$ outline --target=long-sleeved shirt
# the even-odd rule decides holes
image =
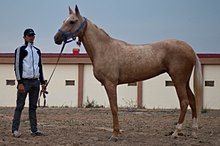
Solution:
[[[23,46],[19,47],[15,50],[15,62],[14,66],[16,78],[18,82],[18,83],[22,83],[22,80],[25,79],[39,79],[41,83],[42,84],[46,83],[44,81],[43,70],[41,60],[41,51],[37,48],[31,43],[25,43]]]

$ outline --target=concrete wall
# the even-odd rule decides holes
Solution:
[[[104,86],[100,85],[102,84],[96,80],[93,74],[92,67],[93,69],[92,65],[85,65],[84,68],[84,85],[83,90],[84,88],[83,96],[84,94],[83,98],[84,104],[87,104],[87,98],[90,102],[94,100],[97,105],[109,106],[109,104],[106,92],[105,91]]]
[[[15,78],[14,70],[13,65],[9,64],[11,65],[5,64],[0,64],[0,106],[15,106],[16,104],[16,86],[6,85],[6,80],[14,80]]]
[[[214,86],[207,86],[209,85],[204,86],[204,101],[203,106],[204,108],[213,109],[220,109],[220,65],[208,65],[204,66],[204,81],[214,81]]]
[[[143,81],[143,106],[146,108],[180,108],[179,103],[179,102],[176,91],[174,86],[166,86],[166,81],[171,81],[171,79],[167,73],[165,73],[153,78]],[[192,78],[191,76],[190,85],[190,86],[193,92],[192,83]]]
[[[83,100],[85,105],[87,102],[87,97],[90,101],[90,103],[93,99],[95,101],[97,105],[102,105],[106,107],[109,107],[109,103],[107,95],[105,91],[105,89],[98,80],[97,81],[93,74],[93,67],[90,65],[85,65],[84,68],[84,95]],[[137,106],[137,86],[128,86],[128,84],[123,84],[125,85],[120,85],[117,87],[118,95],[118,105],[121,107],[134,106],[132,107]]]
[[[48,89],[49,93],[47,96],[47,102],[48,106],[66,106],[77,107],[78,95],[78,66],[76,65],[66,65],[62,64],[64,65],[58,65],[54,74],[48,86]],[[54,69],[54,65],[50,65],[46,64],[45,66],[44,64],[44,69],[45,79],[47,79],[48,80],[51,74],[53,69]],[[73,80],[75,81],[75,85],[73,86],[66,86],[66,80]],[[43,98],[41,98],[42,100],[40,101],[43,101]]]

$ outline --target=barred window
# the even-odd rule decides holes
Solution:
[[[174,86],[174,83],[171,81],[165,81],[165,86]]]
[[[15,84],[15,80],[6,80],[6,85],[14,86]]]
[[[128,86],[137,86],[137,82],[132,82],[134,83],[128,83]]]
[[[75,80],[66,80],[65,83],[66,86],[74,86],[75,84]]]
[[[205,81],[205,86],[212,87],[214,87],[214,81]]]

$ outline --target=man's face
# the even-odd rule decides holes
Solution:
[[[26,35],[24,38],[26,42],[31,43],[33,43],[35,38],[35,35]]]

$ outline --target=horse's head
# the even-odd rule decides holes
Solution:
[[[64,41],[67,41],[68,39],[78,37],[81,31],[81,30],[86,22],[86,18],[84,18],[81,16],[78,8],[76,4],[75,10],[75,14],[73,11],[69,6],[69,15],[67,19],[65,19],[61,27],[58,31],[54,37],[54,40],[56,44],[60,44]]]

